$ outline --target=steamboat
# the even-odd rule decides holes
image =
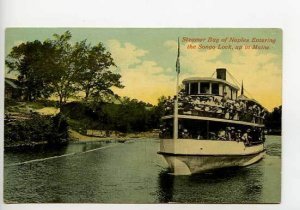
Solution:
[[[267,111],[260,103],[253,99],[247,97],[244,93],[243,82],[241,88],[237,85],[227,81],[227,74],[233,77],[225,68],[218,68],[214,74],[217,77],[194,77],[183,79],[183,88],[179,92],[179,86],[178,79],[180,71],[179,58],[179,46],[176,67],[177,74],[176,95],[173,100],[170,98],[165,100],[164,105],[166,114],[162,118],[162,123],[160,127],[160,149],[158,153],[164,157],[174,175],[187,175],[204,172],[225,167],[241,167],[250,165],[256,163],[264,157],[265,153],[264,140],[264,121]]]

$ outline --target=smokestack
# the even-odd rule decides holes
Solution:
[[[227,80],[226,79],[226,68],[218,68],[216,69],[217,73],[217,79]]]

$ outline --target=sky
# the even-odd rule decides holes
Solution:
[[[255,99],[270,111],[274,108],[282,104],[282,31],[279,29],[227,29],[195,28],[194,29],[158,28],[149,29],[144,28],[43,28],[6,28],[5,47],[6,57],[13,47],[24,42],[38,40],[43,41],[49,38],[55,33],[61,34],[68,30],[71,32],[72,36],[71,42],[74,43],[85,39],[93,45],[102,42],[111,53],[117,66],[113,71],[120,73],[122,76],[121,80],[125,88],[121,89],[114,88],[114,91],[121,96],[127,96],[151,103],[156,104],[160,96],[167,96],[175,94],[175,84],[176,78],[175,65],[177,57],[177,42],[178,36],[180,43],[180,81],[188,77],[208,77],[212,76],[216,68],[226,68],[236,81],[233,80],[228,77],[229,82],[241,84],[242,80],[248,97]],[[252,45],[255,44],[263,45],[269,47],[269,49],[235,49],[236,46]],[[216,49],[188,49],[187,47],[192,44],[197,46],[202,45],[214,45]],[[266,42],[251,42],[253,38],[260,39],[271,39],[275,41],[274,43]],[[184,41],[184,37],[195,40],[205,39],[205,42],[200,42]],[[231,45],[233,49],[217,49],[219,44],[224,46]],[[7,78],[16,76],[8,72],[7,66],[5,70]],[[231,37],[241,42],[228,42]],[[226,43],[221,41],[227,37]],[[249,38],[249,42],[242,41]],[[216,42],[208,42],[209,39]]]

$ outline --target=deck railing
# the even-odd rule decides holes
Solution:
[[[260,124],[264,124],[264,120],[266,115],[266,111],[261,107],[259,105],[252,102],[242,101],[237,100],[235,101],[232,100],[222,101],[222,98],[215,96],[180,96],[179,99],[178,114],[198,116],[218,118],[248,122]],[[165,102],[165,114],[169,115],[173,114],[173,101],[174,100],[170,99]]]

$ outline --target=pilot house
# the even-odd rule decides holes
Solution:
[[[185,93],[188,95],[206,95],[227,96],[229,99],[236,100],[238,95],[239,87],[236,86],[226,81],[226,69],[224,68],[219,68],[216,70],[217,76],[216,78],[208,77],[207,78],[203,77],[191,77],[183,80],[183,83],[185,87]]]

